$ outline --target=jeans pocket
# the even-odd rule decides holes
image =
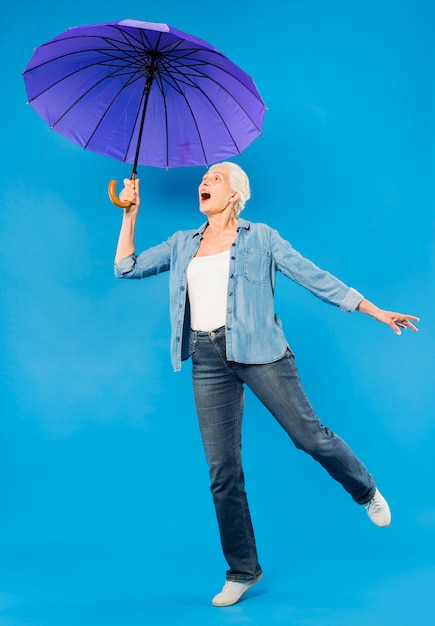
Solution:
[[[295,355],[294,354],[290,348],[291,347],[287,346],[286,351],[286,356],[291,358],[294,359],[295,359]]]
[[[191,332],[189,340],[189,353],[192,359],[194,358],[196,354],[196,350],[198,342],[195,332]]]

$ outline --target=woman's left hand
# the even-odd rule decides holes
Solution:
[[[416,322],[420,321],[418,317],[411,315],[381,309],[365,299],[363,299],[358,306],[358,310],[371,316],[378,321],[390,326],[397,335],[401,335],[401,330],[409,328],[417,333],[418,329],[412,322]]]

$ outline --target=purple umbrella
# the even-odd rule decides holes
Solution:
[[[261,132],[265,110],[265,105],[251,78],[210,44],[166,25],[132,20],[121,21],[71,28],[36,49],[24,72],[24,79],[29,101],[50,127],[84,148],[133,165],[132,179],[136,178],[138,164],[166,168],[206,165],[241,153]],[[113,202],[119,203],[114,191],[116,183],[112,180],[108,190]]]

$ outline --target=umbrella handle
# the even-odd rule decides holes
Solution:
[[[116,187],[117,181],[115,180],[111,180],[108,187],[108,193],[109,197],[112,202],[112,203],[121,208],[126,208],[130,206],[130,203],[127,201],[122,201],[117,197],[115,189]]]

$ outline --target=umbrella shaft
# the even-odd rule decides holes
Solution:
[[[153,56],[151,64],[148,71],[146,83],[144,91],[145,96],[142,114],[139,131],[135,157],[134,162],[132,175],[132,179],[136,178],[137,171],[137,167],[139,156],[144,126],[146,112],[147,108],[148,100],[154,75],[155,61]]]

